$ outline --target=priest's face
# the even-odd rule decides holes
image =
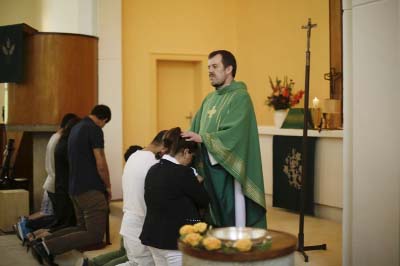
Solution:
[[[218,88],[225,85],[229,85],[231,82],[233,78],[232,77],[232,66],[229,66],[225,68],[222,62],[222,55],[218,54],[208,60],[208,68],[209,78],[212,86],[216,88]]]

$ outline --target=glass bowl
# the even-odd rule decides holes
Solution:
[[[209,230],[207,234],[225,242],[234,242],[240,239],[249,239],[255,244],[263,242],[268,236],[267,234],[267,230],[258,228],[244,227],[225,227],[223,228],[217,228]]]

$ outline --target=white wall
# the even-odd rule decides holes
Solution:
[[[350,85],[346,90],[353,90],[344,94],[350,97],[344,104],[345,118],[352,122],[345,127],[345,142],[344,159],[351,162],[344,162],[344,173],[350,175],[345,177],[345,200],[344,249],[349,247],[350,253],[346,250],[344,254],[343,265],[399,265],[400,235],[400,165],[398,161],[400,122],[398,115],[397,102],[400,97],[400,91],[398,79],[400,73],[399,68],[400,44],[399,40],[400,28],[399,21],[400,17],[399,0],[383,0],[379,1],[365,0],[353,0],[351,6],[345,14],[345,56],[352,56],[351,62],[347,62],[345,69],[352,71],[352,77],[345,73],[345,84]],[[352,47],[347,46],[351,37]],[[348,27],[352,28],[350,35]]]
[[[343,157],[343,203],[342,234],[346,237],[342,237],[342,264],[345,266],[350,266],[352,258],[352,215],[353,171],[353,144],[353,120],[352,118],[353,110],[352,104],[353,100],[353,88],[352,84],[353,80],[352,65],[352,49],[353,45],[352,40],[352,19],[351,0],[345,1],[343,3],[343,62],[343,96],[344,118]]]
[[[122,135],[122,46],[121,25],[122,21],[121,0],[98,0],[98,19],[97,24],[99,40],[99,103],[107,104],[112,109],[112,121],[104,128],[106,145],[105,149],[111,177],[113,199],[122,199],[122,168],[123,166]]]
[[[93,35],[97,35],[97,10],[96,6],[97,2],[96,0],[60,0],[56,1],[52,0],[41,0],[42,2],[41,17],[42,27],[41,31],[50,32],[62,32],[82,34]]]

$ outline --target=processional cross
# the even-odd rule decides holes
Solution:
[[[297,251],[301,252],[304,256],[305,262],[308,262],[308,257],[305,252],[307,250],[326,250],[326,244],[311,246],[304,246],[304,209],[306,193],[307,171],[307,162],[308,146],[307,142],[308,136],[307,137],[308,131],[309,103],[309,89],[310,67],[310,47],[311,29],[317,26],[316,24],[312,24],[309,17],[307,25],[300,27],[307,30],[307,41],[306,60],[304,98],[304,120],[303,127],[302,150],[302,174],[301,185],[300,198],[299,223],[298,246]]]
[[[307,49],[306,54],[307,52],[306,65],[309,66],[310,64],[310,43],[311,33],[311,29],[317,26],[317,24],[312,24],[311,22],[311,18],[309,18],[307,24],[301,27],[303,29],[307,29]]]

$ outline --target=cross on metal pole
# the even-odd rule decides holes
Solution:
[[[303,254],[305,262],[308,262],[308,257],[305,252],[307,250],[319,250],[321,249],[326,250],[326,244],[319,245],[315,246],[304,246],[304,204],[306,192],[307,166],[307,149],[308,131],[309,105],[309,88],[310,66],[310,47],[311,29],[317,26],[317,24],[312,24],[309,17],[307,25],[301,27],[307,30],[307,44],[306,57],[305,80],[304,115],[303,133],[302,146],[302,177],[301,181],[300,204],[299,231],[298,238],[298,247],[297,251],[301,252]]]

